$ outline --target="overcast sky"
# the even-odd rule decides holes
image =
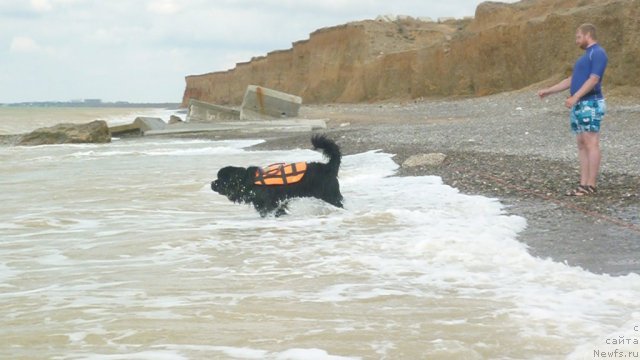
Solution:
[[[231,69],[238,62],[244,62],[273,50],[288,49],[294,41],[306,39],[313,30],[357,20],[372,19],[381,14],[397,14],[436,18],[473,16],[479,1],[473,0],[246,0],[0,0],[0,103],[53,100],[66,101],[74,99],[99,98],[105,101],[155,102],[180,102],[185,85],[184,76]]]

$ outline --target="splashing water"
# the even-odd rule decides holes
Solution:
[[[508,215],[498,200],[461,194],[435,177],[393,177],[396,167],[390,154],[370,152],[344,157],[339,177],[346,209],[338,209],[314,199],[293,200],[288,217],[262,219],[250,206],[234,204],[209,190],[218,168],[228,165],[262,165],[284,161],[321,161],[321,154],[308,150],[280,151],[248,151],[243,149],[260,141],[142,140],[99,145],[72,145],[0,148],[0,188],[2,195],[0,254],[0,358],[107,359],[402,359],[435,358],[461,359],[502,358],[591,358],[595,351],[614,349],[608,340],[624,336],[632,341],[616,347],[632,353],[640,319],[640,277],[636,274],[620,277],[598,275],[546,259],[533,258],[516,236],[527,225],[524,218]]]

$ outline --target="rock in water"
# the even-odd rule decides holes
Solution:
[[[76,143],[109,143],[111,140],[111,134],[106,122],[102,120],[97,120],[92,122],[84,124],[59,124],[52,127],[38,129],[21,137],[17,145],[31,145],[59,144]]]

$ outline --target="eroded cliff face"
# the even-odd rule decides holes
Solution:
[[[559,79],[569,73],[574,62],[582,52],[574,43],[575,30],[581,23],[592,22],[598,27],[599,41],[607,51],[610,59],[605,79],[605,88],[619,86],[640,86],[640,0],[524,0],[518,3],[508,4],[487,2],[478,6],[474,19],[446,21],[442,23],[425,22],[409,18],[388,22],[370,20],[318,30],[307,40],[294,43],[292,49],[273,52],[224,72],[187,76],[183,105],[191,98],[219,104],[240,104],[247,85],[255,84],[302,96],[304,103],[356,102],[436,96],[483,95],[518,89],[550,78]]]

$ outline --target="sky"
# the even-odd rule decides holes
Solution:
[[[64,101],[100,98],[104,101],[154,102],[181,102],[185,84],[185,76],[233,69],[236,63],[248,61],[253,57],[266,55],[270,51],[291,48],[293,42],[308,39],[310,33],[318,29],[389,14],[432,18],[473,16],[480,1],[472,0],[259,0],[0,0],[0,103],[39,101]]]

